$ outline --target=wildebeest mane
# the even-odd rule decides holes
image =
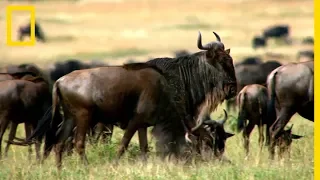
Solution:
[[[127,63],[123,64],[123,66],[122,67],[127,70],[139,70],[147,68],[151,68],[155,70],[161,74],[163,74],[163,71],[161,69],[156,66],[152,64],[143,63],[139,62],[135,62],[137,63]]]
[[[147,62],[151,64],[154,64],[162,69],[168,76],[166,77],[169,82],[171,86],[175,87],[176,91],[178,90],[180,91],[175,94],[181,97],[176,97],[175,101],[181,101],[181,98],[188,98],[187,101],[188,112],[192,112],[194,114],[197,109],[196,109],[203,101],[203,99],[206,99],[206,102],[210,111],[214,110],[220,102],[221,104],[224,99],[225,95],[223,89],[222,91],[223,85],[221,79],[221,75],[218,70],[207,62],[206,51],[201,51],[196,53],[189,56],[184,56],[176,58],[156,58]]]

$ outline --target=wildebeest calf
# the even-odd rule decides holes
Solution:
[[[11,122],[11,126],[8,143],[5,150],[5,155],[6,157],[9,148],[10,142],[14,139],[16,132],[17,127],[19,123],[25,123],[26,126],[31,126],[33,130],[37,125],[38,121],[45,113],[51,105],[51,95],[50,95],[47,82],[43,79],[39,77],[28,77],[21,79],[9,80],[0,82],[0,128],[0,156],[1,154],[1,142],[5,131],[9,123]],[[39,153],[40,143],[38,140],[36,144],[36,149],[37,159],[40,159]],[[32,132],[28,132],[29,128],[26,128],[26,135],[29,136]],[[30,149],[29,150],[29,156],[30,154]]]

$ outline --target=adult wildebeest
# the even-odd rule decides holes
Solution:
[[[268,61],[263,63],[257,64],[241,64],[236,66],[235,68],[235,72],[237,80],[237,91],[240,92],[245,85],[256,84],[265,85],[266,83],[267,77],[271,71],[272,71],[278,67],[282,64],[276,61]],[[235,99],[230,99],[227,103],[227,110],[232,109],[229,107],[235,107],[236,101]]]
[[[168,82],[176,104],[180,113],[184,115],[187,121],[188,127],[195,127],[190,129],[197,137],[202,129],[203,131],[203,122],[210,112],[216,109],[217,105],[221,103],[226,99],[233,98],[236,94],[236,88],[237,84],[234,69],[232,57],[230,55],[230,49],[225,50],[224,45],[221,41],[219,35],[213,32],[217,39],[217,41],[211,42],[203,46],[202,41],[201,33],[199,32],[197,43],[198,48],[203,51],[188,55],[175,58],[157,58],[146,62],[155,65],[163,71]],[[196,121],[198,125],[195,126]]]
[[[255,36],[254,37],[252,40],[252,47],[253,49],[257,49],[261,47],[265,47],[267,44],[265,39],[263,38],[265,37]]]
[[[176,110],[175,104],[171,98],[166,79],[163,76],[161,70],[151,65],[143,63],[137,63],[120,66],[113,66],[81,70],[74,71],[58,79],[54,85],[53,92],[52,118],[47,116],[42,120],[34,134],[27,141],[34,137],[38,137],[46,133],[45,150],[44,159],[48,154],[45,153],[54,145],[56,154],[57,166],[60,170],[62,153],[65,140],[69,137],[72,132],[74,126],[76,127],[75,138],[75,145],[78,152],[84,163],[87,163],[85,152],[85,136],[90,124],[97,122],[102,122],[105,124],[115,124],[125,130],[118,153],[118,159],[123,154],[135,132],[139,129],[139,138],[141,151],[144,155],[147,150],[147,136],[146,128],[149,126],[154,126],[153,133],[158,140],[157,146],[159,151],[165,154],[169,153],[179,154],[179,146],[183,144],[185,131],[184,121]],[[63,122],[59,111],[61,105],[65,116]],[[61,127],[58,127],[62,121]]]
[[[271,38],[283,38],[287,44],[288,42],[289,44],[289,38],[288,40],[290,33],[290,29],[289,25],[275,25],[267,28],[263,31],[263,36],[265,40],[267,40]]]
[[[29,22],[28,24],[24,26],[20,26],[18,30],[18,37],[19,41],[23,41],[24,37],[26,36],[30,37],[31,35],[31,25]],[[46,40],[45,34],[44,33],[40,25],[38,24],[40,23],[35,22],[35,37],[37,40],[38,41],[45,42]]]
[[[270,128],[270,144],[269,148],[270,156],[273,160],[274,156],[274,151],[275,141],[279,136],[279,132],[282,131],[285,126],[296,112],[301,116],[311,121],[314,121],[314,82],[313,78],[314,70],[314,66],[313,61],[307,61],[309,62],[293,63],[287,64],[280,67],[271,72],[267,80],[267,84],[269,97],[268,110],[268,118],[277,119]]]
[[[51,105],[51,95],[50,95],[47,82],[41,77],[25,76],[20,79],[8,80],[0,82],[0,148],[0,156],[1,154],[1,143],[3,135],[9,123],[11,122],[10,134],[9,135],[8,143],[5,150],[5,156],[7,156],[7,153],[12,140],[14,139],[17,127],[19,123],[25,123],[26,137],[30,136],[31,132],[28,131],[32,128],[33,130],[37,125],[38,121],[45,113]],[[36,151],[37,159],[40,159],[39,153],[40,145],[40,136],[36,144]],[[29,156],[31,150],[29,147]],[[28,126],[31,128],[27,128]]]

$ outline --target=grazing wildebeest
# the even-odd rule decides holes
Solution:
[[[51,96],[49,91],[47,82],[43,78],[39,77],[29,76],[25,76],[20,79],[8,80],[0,82],[0,136],[0,156],[1,154],[1,142],[5,131],[9,123],[11,122],[10,132],[7,145],[5,149],[5,156],[7,156],[8,149],[11,143],[15,137],[17,126],[21,123],[25,123],[26,137],[30,136],[31,132],[29,132],[30,128],[34,130],[37,125],[38,121],[48,109],[51,105]],[[40,146],[40,141],[41,137],[39,137],[36,143],[36,154],[38,161],[40,158],[39,152]],[[29,159],[31,152],[31,148],[29,148]]]
[[[235,72],[237,80],[237,91],[240,92],[245,85],[256,84],[265,85],[266,83],[267,77],[271,71],[272,71],[278,67],[282,64],[276,61],[268,61],[260,64],[249,64],[237,65],[235,68]],[[236,102],[235,99],[230,99],[227,103],[227,110],[232,109],[228,107],[235,107]]]
[[[311,121],[314,121],[314,82],[313,78],[314,70],[314,66],[313,61],[307,61],[309,62],[292,63],[281,66],[270,73],[267,80],[267,84],[269,97],[268,110],[268,118],[276,119],[272,126],[269,128],[270,134],[270,147],[269,145],[270,158],[273,159],[274,157],[274,151],[275,141],[279,136],[280,132],[290,120],[293,115],[297,112],[301,116]]]
[[[312,50],[305,50],[303,51],[299,51],[297,55],[297,59],[299,62],[303,62],[312,60],[313,62],[314,58],[314,51]]]
[[[196,135],[200,134],[196,130],[203,130],[203,122],[210,112],[216,109],[217,105],[221,103],[226,99],[230,99],[236,95],[236,89],[237,85],[232,58],[230,55],[230,49],[225,50],[224,45],[221,41],[220,37],[214,32],[213,32],[217,39],[217,41],[211,42],[205,45],[202,45],[202,39],[200,31],[199,33],[197,43],[198,48],[203,51],[188,55],[175,58],[157,58],[149,61],[146,63],[155,65],[163,71],[168,82],[176,104],[181,114],[184,114],[188,127],[195,127],[190,130]],[[199,122],[197,126],[195,126],[195,122]]]
[[[225,149],[225,143],[227,139],[235,135],[224,131],[224,125],[228,118],[227,112],[224,109],[224,118],[221,120],[212,120],[208,115],[205,119],[203,123],[204,124],[204,128],[211,133],[207,134],[200,131],[201,135],[198,138],[198,142],[200,147],[202,146],[204,147],[200,150],[205,150],[209,148],[207,152],[210,152],[210,150],[213,150],[215,156],[218,157],[222,157],[223,154]],[[207,136],[209,135],[210,137]]]
[[[31,35],[31,26],[30,21],[28,24],[24,26],[20,26],[18,30],[18,37],[19,41],[23,41],[24,37],[26,36],[30,37]],[[46,40],[45,34],[44,33],[40,25],[38,24],[40,23],[35,22],[35,37],[37,41],[40,41],[45,42]]]
[[[267,28],[263,31],[263,36],[265,40],[267,40],[271,38],[283,38],[287,44],[288,42],[289,44],[289,38],[288,40],[290,33],[290,29],[289,25],[275,25]]]
[[[261,47],[265,47],[267,44],[265,39],[263,38],[265,37],[255,36],[254,37],[252,40],[252,47],[253,49],[257,49]]]
[[[190,53],[186,50],[177,50],[179,51],[175,51],[174,54],[176,58],[182,56],[190,55]]]
[[[143,154],[147,152],[147,134],[146,130],[148,126],[154,126],[154,134],[157,139],[157,149],[164,154],[171,153],[178,155],[180,145],[184,143],[184,137],[186,129],[183,120],[176,110],[175,104],[171,97],[166,80],[163,76],[161,70],[149,64],[141,63],[136,63],[120,66],[113,66],[81,70],[74,71],[58,79],[54,84],[53,93],[52,118],[46,117],[42,119],[34,134],[26,140],[27,141],[34,137],[38,137],[46,133],[45,138],[45,150],[44,159],[48,155],[46,150],[55,146],[57,166],[60,170],[61,164],[62,152],[64,147],[64,143],[71,134],[74,126],[76,127],[75,136],[75,143],[76,149],[84,163],[88,163],[85,153],[85,138],[90,124],[95,122],[101,122],[105,124],[114,124],[125,130],[118,153],[118,159],[123,154],[135,132],[138,130],[139,134],[140,147]],[[59,110],[60,105],[62,107],[64,115],[63,122]],[[61,128],[57,126],[62,122]]]
[[[291,144],[293,139],[299,139],[304,136],[292,134],[292,130],[293,124],[292,124],[289,129],[285,130],[284,130],[280,133],[279,137],[276,141],[276,146],[278,147],[278,151],[279,159],[281,159],[282,158],[284,153],[287,152],[290,159],[290,150]]]

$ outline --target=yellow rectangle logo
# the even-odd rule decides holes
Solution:
[[[8,46],[34,46],[36,41],[35,36],[35,7],[33,6],[12,5],[6,7],[6,21],[7,25],[6,32],[7,41],[6,41]],[[12,38],[12,15],[13,11],[29,11],[30,13],[30,41],[21,42],[19,41],[14,41],[10,38]]]

